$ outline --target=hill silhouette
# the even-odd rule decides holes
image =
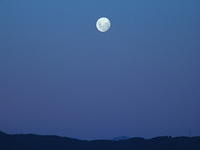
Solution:
[[[0,132],[0,150],[200,150],[200,137],[167,137],[169,136],[162,137],[158,137],[150,139],[138,138],[131,138],[123,140],[95,140],[91,141],[68,138],[56,136],[45,136],[30,134],[15,134],[13,135]]]
[[[129,139],[131,137],[124,136],[121,136],[113,138],[113,140],[117,141]]]

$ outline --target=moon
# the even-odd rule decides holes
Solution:
[[[111,21],[107,18],[106,17],[102,17],[98,19],[96,23],[96,25],[97,29],[101,32],[106,32],[110,29],[111,25]]]

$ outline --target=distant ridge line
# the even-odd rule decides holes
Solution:
[[[56,136],[54,135],[48,135],[26,134],[7,134],[3,132],[0,132],[0,150],[200,150],[200,136],[192,137],[177,137],[165,136],[157,137],[149,139],[134,137],[126,139],[114,140],[81,140],[72,138]],[[127,138],[125,137],[119,137],[122,138]]]

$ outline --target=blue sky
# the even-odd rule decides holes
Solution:
[[[0,5],[0,130],[12,133],[23,133],[54,134],[80,138],[109,138],[123,135],[148,137],[164,135],[176,136],[187,135],[190,128],[193,135],[200,135],[199,107],[200,103],[200,81],[199,77],[200,55],[200,13],[198,0],[171,0],[167,1],[153,0],[127,0],[123,1],[115,0],[103,1],[87,0],[83,1],[73,0],[64,1],[42,0],[1,0]],[[103,16],[108,17],[112,23],[111,29],[105,33],[97,32],[95,25],[97,19]]]

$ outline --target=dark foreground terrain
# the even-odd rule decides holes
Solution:
[[[112,140],[102,140],[86,141],[74,139],[55,136],[44,136],[29,134],[21,135],[23,134],[14,135],[6,134],[2,132],[0,132],[0,150],[200,150],[200,137],[160,137],[150,139],[136,138],[132,138],[124,140],[116,140],[118,141]]]

